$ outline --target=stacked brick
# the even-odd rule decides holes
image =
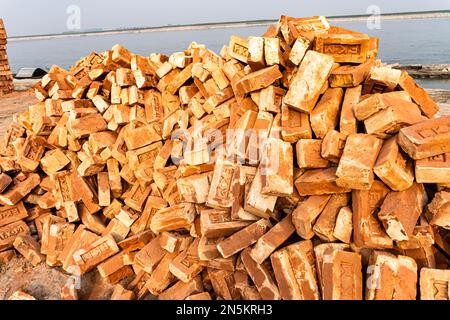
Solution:
[[[8,60],[8,56],[6,51],[7,39],[6,31],[4,27],[3,19],[0,19],[0,96],[11,92],[14,90],[13,85],[13,76],[9,66]]]

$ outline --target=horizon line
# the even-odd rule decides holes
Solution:
[[[279,19],[261,19],[257,20],[228,21],[218,22],[193,23],[189,24],[172,24],[157,26],[120,28],[110,29],[103,29],[91,28],[84,31],[54,33],[44,34],[39,34],[12,36],[8,36],[8,40],[13,41],[32,40],[74,37],[103,35],[152,32],[177,31],[208,29],[231,28],[259,26],[268,25],[276,23]],[[450,17],[450,9],[446,10],[417,11],[405,12],[397,12],[381,13],[380,18],[403,19],[410,17],[410,19],[419,18],[425,19],[428,18],[441,18]],[[350,15],[346,15],[326,16],[328,20],[341,21],[355,21],[374,16],[371,14],[354,14]],[[435,16],[440,13],[442,16]]]

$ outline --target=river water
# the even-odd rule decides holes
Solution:
[[[245,27],[239,28],[158,32],[91,36],[42,40],[9,41],[8,46],[8,53],[12,70],[15,74],[21,67],[43,67],[48,68],[53,64],[68,68],[79,58],[88,54],[92,51],[100,52],[111,48],[114,44],[119,43],[125,46],[131,51],[143,55],[148,55],[154,52],[159,52],[167,54],[184,50],[193,41],[206,44],[212,50],[219,52],[222,46],[227,43],[231,35],[235,34],[243,36],[260,35],[265,31],[266,27]],[[416,19],[394,20],[382,20],[380,29],[369,30],[365,21],[341,22],[335,24],[356,31],[367,33],[380,38],[380,47],[379,58],[388,63],[415,64],[450,64],[450,17],[440,19]],[[427,81],[422,84],[427,87],[450,89],[450,80]]]

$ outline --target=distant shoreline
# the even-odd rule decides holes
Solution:
[[[19,36],[8,37],[8,42],[39,40],[43,40],[67,38],[74,38],[92,36],[98,36],[124,34],[132,34],[158,32],[184,31],[199,30],[225,29],[251,27],[268,26],[277,22],[277,20],[259,20],[255,21],[227,22],[168,26],[125,29],[94,31],[83,32],[41,35]],[[395,13],[383,14],[379,17],[383,20],[396,20],[419,19],[429,19],[450,18],[450,10],[444,11],[416,12],[395,14]],[[363,21],[370,17],[370,15],[354,15],[350,16],[340,16],[328,17],[329,22],[342,22]]]

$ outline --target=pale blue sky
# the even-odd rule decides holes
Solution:
[[[66,24],[68,16],[66,12],[67,7],[71,5],[78,5],[81,10],[81,29],[99,28],[108,29],[132,27],[158,26],[170,24],[182,24],[227,21],[264,19],[275,19],[282,14],[294,16],[365,14],[369,5],[378,5],[383,13],[396,12],[438,10],[450,10],[450,0],[317,0],[313,1],[293,0],[186,0],[158,0],[154,1],[132,0],[43,0],[0,0],[0,18],[4,19],[9,36],[50,33],[58,33],[68,31]]]

